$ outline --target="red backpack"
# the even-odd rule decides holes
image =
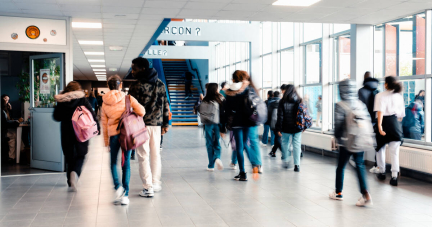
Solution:
[[[135,112],[131,111],[130,99],[130,94],[125,97],[126,110],[121,117],[118,125],[117,130],[120,130],[120,136],[119,141],[123,152],[131,150],[136,148],[142,145],[149,139],[149,135],[146,127],[144,123],[143,117],[137,115]],[[122,158],[122,166],[123,164],[124,158]]]

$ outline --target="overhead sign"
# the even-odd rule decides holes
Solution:
[[[159,56],[166,56],[168,55],[168,51],[166,50],[160,50],[152,49],[150,48],[146,53],[145,55],[148,56],[154,55]]]
[[[201,34],[201,28],[199,27],[191,28],[193,27],[183,26],[166,26],[162,33],[164,34],[179,35],[191,35],[200,36]]]
[[[154,45],[149,48],[145,53],[143,57],[153,59],[210,59],[211,48],[208,46],[158,46]]]

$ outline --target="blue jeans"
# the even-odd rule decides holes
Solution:
[[[290,162],[291,160],[291,152],[289,149],[291,140],[292,138],[293,148],[294,165],[300,165],[301,147],[301,138],[302,132],[297,132],[299,133],[282,133],[281,143],[282,153],[282,160],[285,162]]]
[[[235,128],[233,130],[234,136],[236,143],[237,159],[239,164],[240,172],[245,172],[244,163],[244,158],[243,151],[245,149],[252,166],[257,166],[262,165],[261,159],[261,155],[259,146],[258,129],[258,125],[253,127]],[[250,141],[250,145],[248,145],[248,140]]]
[[[264,132],[262,138],[262,142],[263,144],[267,144],[268,142],[268,135],[269,131],[270,131],[271,137],[271,143],[272,147],[274,145],[274,141],[275,137],[273,130],[270,130],[270,129],[270,125],[268,125],[264,124]]]
[[[120,135],[110,136],[110,143],[111,165],[111,170],[114,184],[116,191],[121,185],[125,190],[125,196],[128,196],[129,190],[129,183],[131,174],[130,167],[131,150],[128,151],[124,153],[125,159],[124,164],[122,167],[122,186],[121,184],[120,186],[117,170],[117,161],[118,155],[121,149],[120,148],[120,144],[119,139]]]
[[[364,159],[363,161],[364,152],[352,153],[345,149],[345,147],[341,146],[340,149],[339,153],[338,164],[336,172],[336,193],[340,193],[343,189],[344,175],[345,167],[352,155],[356,164],[356,170],[360,188],[360,192],[364,195],[367,191],[366,175],[365,170]]]
[[[208,168],[214,168],[215,163],[216,159],[220,159],[221,154],[220,137],[220,131],[219,124],[205,124],[204,130],[205,130],[206,145],[207,149],[208,157],[209,161]]]
[[[232,149],[231,163],[235,165],[238,163],[237,159],[236,146],[235,139],[233,133],[233,131],[230,131],[230,141]]]

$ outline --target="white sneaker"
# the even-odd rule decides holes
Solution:
[[[329,198],[331,199],[338,200],[342,201],[343,199],[343,195],[341,194],[342,193],[338,194],[334,191],[333,191],[329,194]]]
[[[115,195],[114,204],[121,204],[121,201],[125,194],[125,189],[121,186],[116,190]]]
[[[260,141],[260,145],[266,147],[267,145],[263,143]]]
[[[162,189],[161,185],[157,184],[153,184],[153,188],[154,192],[158,192],[162,190]]]
[[[230,166],[230,168],[233,170],[237,170],[238,167],[235,163],[234,165],[231,161]]]
[[[207,168],[206,170],[210,172],[214,172],[214,168]]]
[[[218,170],[223,170],[224,168],[222,161],[220,159],[216,159],[215,163],[217,167]]]
[[[121,199],[121,205],[128,205],[130,201],[129,200],[128,196],[123,196]]]
[[[370,172],[376,174],[381,173],[380,169],[378,168],[380,167],[375,167],[375,166],[369,170]]]
[[[350,159],[349,161],[350,165],[354,167],[355,168],[356,168],[356,164],[353,159]]]
[[[70,183],[71,187],[70,185],[69,191],[73,192],[77,192],[77,188],[78,176],[76,172],[74,171],[72,171],[70,175]]]
[[[369,201],[368,199],[367,201],[363,195],[362,195],[358,201],[357,200],[356,206],[364,207],[368,206],[372,206],[373,204],[371,196],[370,197]]]
[[[144,189],[141,191],[140,191],[139,195],[142,197],[153,197],[154,195],[154,191],[152,187],[148,188],[150,189]]]

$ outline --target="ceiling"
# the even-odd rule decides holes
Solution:
[[[117,73],[123,77],[129,69],[132,59],[138,56],[164,18],[214,19],[227,20],[269,21],[306,22],[362,24],[376,24],[388,21],[412,14],[432,7],[432,0],[323,0],[309,7],[298,7],[272,6],[273,0],[152,0],[32,0],[0,0],[0,13],[30,14],[56,16],[71,16],[73,22],[102,22],[102,29],[95,29],[73,28],[74,56],[74,80],[97,80],[90,64],[102,64],[100,63],[89,63],[87,59],[104,59],[108,76]],[[86,45],[80,45],[77,40],[96,41],[103,41],[104,45],[100,46]],[[105,52],[104,56],[85,56],[83,51]],[[108,46],[123,46],[123,51],[110,51]],[[118,72],[108,72],[108,68],[116,68]]]

